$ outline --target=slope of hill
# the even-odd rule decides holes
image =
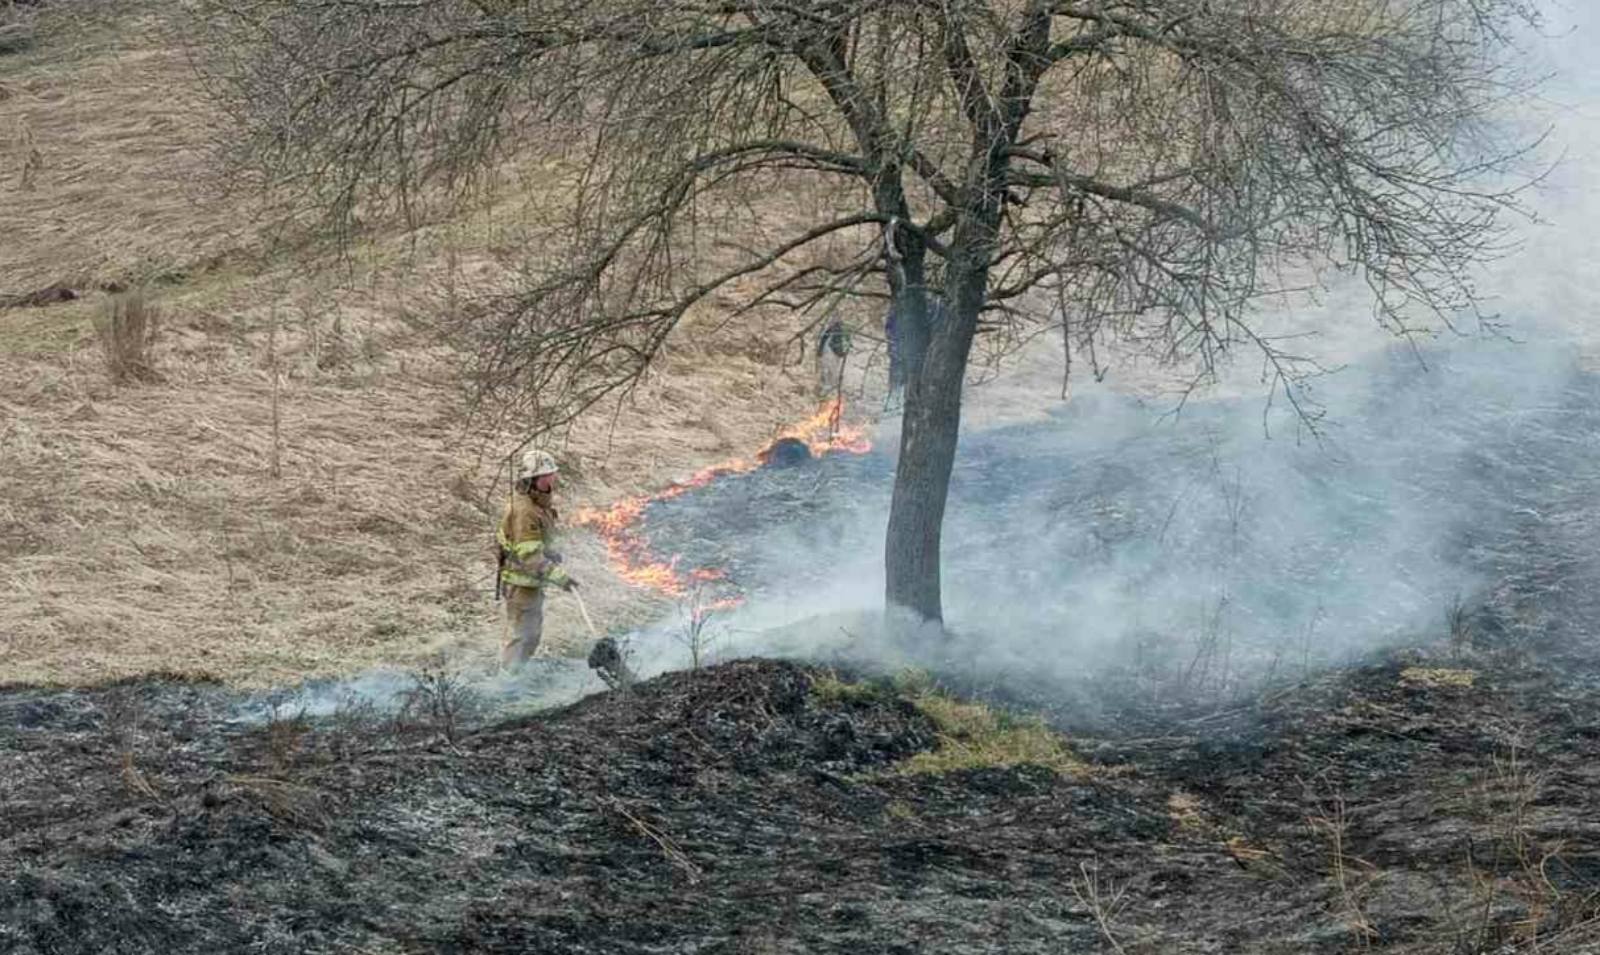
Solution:
[[[0,125],[10,145],[0,179],[0,295],[14,299],[0,317],[0,681],[80,682],[175,668],[261,685],[383,664],[409,665],[443,649],[468,662],[492,660],[499,631],[491,592],[490,523],[498,509],[500,459],[527,430],[467,421],[452,364],[426,333],[445,281],[493,271],[516,223],[489,210],[419,229],[367,235],[346,259],[292,252],[269,257],[240,200],[220,197],[206,162],[204,104],[175,32],[175,7],[138,0],[46,7],[31,47],[0,55]],[[676,341],[656,374],[620,405],[598,409],[559,439],[570,507],[643,489],[760,446],[778,427],[815,409],[812,373],[787,339],[804,324],[782,320],[716,330],[708,315]],[[163,315],[154,382],[112,384],[93,330],[112,289],[143,285]],[[602,624],[621,625],[661,613],[662,601],[610,577],[600,543],[579,532],[566,549]],[[569,602],[554,602],[548,632],[557,651],[581,644],[582,624]],[[29,292],[70,288],[69,301],[28,304]]]

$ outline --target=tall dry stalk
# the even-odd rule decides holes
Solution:
[[[1089,910],[1102,936],[1117,955],[1127,955],[1127,950],[1118,939],[1114,931],[1115,920],[1125,905],[1124,897],[1127,886],[1118,886],[1108,879],[1102,880],[1097,867],[1080,862],[1079,869],[1082,878],[1072,880],[1069,886],[1077,901]]]
[[[1338,894],[1339,915],[1350,933],[1353,946],[1360,951],[1368,951],[1378,935],[1376,927],[1366,913],[1364,902],[1367,880],[1351,868],[1371,869],[1370,865],[1349,855],[1349,821],[1343,797],[1335,796],[1330,810],[1309,817],[1307,821],[1311,830],[1322,835],[1327,839],[1330,864],[1330,875]]]
[[[277,479],[281,477],[281,454],[282,446],[281,423],[281,385],[277,351],[277,340],[281,322],[278,311],[273,308],[268,339],[268,367],[271,380],[271,436],[272,440],[269,467],[269,472],[272,478]]]
[[[156,306],[147,301],[141,289],[111,296],[95,325],[108,371],[114,382],[157,380],[153,352],[160,333],[160,314]]]

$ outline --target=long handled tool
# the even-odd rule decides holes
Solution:
[[[595,625],[586,606],[585,602],[580,591],[574,588],[571,593],[576,599],[581,614],[592,637],[598,641],[602,638]]]
[[[588,665],[597,672],[605,683],[613,689],[627,690],[636,680],[623,657],[621,650],[613,638],[602,636],[593,622],[582,596],[575,588],[571,593],[576,599],[580,612],[591,635],[596,641],[588,656]]]

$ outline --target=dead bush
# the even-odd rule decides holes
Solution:
[[[718,604],[708,596],[703,588],[697,586],[678,606],[680,629],[672,635],[688,652],[691,671],[697,671],[709,664],[722,628],[710,625],[718,609]]]
[[[324,729],[328,759],[335,761],[347,761],[378,748],[382,743],[387,728],[385,719],[379,714],[377,706],[371,699],[355,693],[348,693],[340,698]]]
[[[284,697],[275,695],[269,702],[269,715],[263,731],[268,766],[273,774],[287,773],[297,761],[305,739],[312,730],[304,706],[290,707]]]
[[[96,323],[96,329],[108,370],[113,381],[153,381],[159,377],[154,368],[154,347],[159,336],[161,322],[158,308],[147,300],[141,290],[112,295]]]
[[[139,749],[143,724],[146,714],[144,705],[132,687],[119,687],[110,694],[103,705],[104,719],[118,755],[121,768],[120,775],[129,793],[141,798],[156,799],[161,795],[138,765]]]
[[[484,706],[483,700],[460,672],[452,668],[440,657],[411,675],[413,686],[401,694],[402,705],[395,717],[395,726],[398,733],[413,728],[436,734],[453,747],[467,724],[480,714]]]

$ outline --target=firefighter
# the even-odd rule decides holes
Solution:
[[[544,596],[547,587],[554,585],[570,592],[579,586],[563,567],[561,554],[553,549],[558,515],[552,501],[559,470],[553,457],[541,449],[529,449],[521,460],[515,485],[497,533],[500,558],[499,587],[505,601],[507,636],[501,655],[502,667],[517,669],[533,655],[542,638]]]

